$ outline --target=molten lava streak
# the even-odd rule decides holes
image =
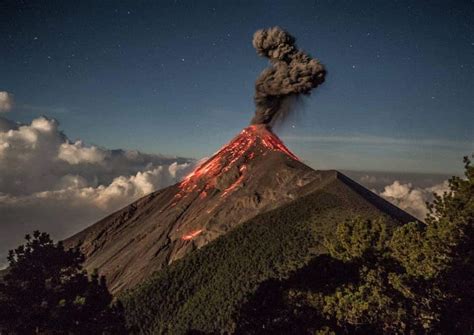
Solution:
[[[276,151],[284,153],[292,159],[299,160],[267,126],[262,124],[255,124],[244,129],[237,136],[206,161],[198,166],[179,184],[180,191],[175,195],[169,207],[174,207],[181,201],[189,197],[190,200],[199,198],[203,200],[215,189],[221,176],[227,173],[238,173],[234,181],[228,186],[224,190],[220,189],[221,193],[220,198],[225,198],[246,182],[248,173],[248,163],[260,155],[264,155],[270,151]],[[201,231],[182,236],[182,240],[188,240],[193,238],[198,235]],[[216,208],[216,203],[212,209]]]
[[[184,235],[180,238],[184,241],[188,241],[193,239],[197,236],[202,233],[203,229],[201,229],[188,233],[190,234]]]

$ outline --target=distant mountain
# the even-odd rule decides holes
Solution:
[[[322,203],[329,205],[332,213],[340,212],[337,217],[346,218],[356,215],[385,215],[395,222],[407,222],[415,219],[336,171],[315,171],[298,160],[272,131],[264,125],[253,125],[248,127],[209,159],[200,165],[180,183],[153,193],[137,201],[66,240],[65,246],[79,246],[86,255],[86,269],[91,270],[96,268],[106,276],[112,292],[117,293],[141,283],[155,272],[221,236],[230,232],[245,222],[258,217],[259,222],[274,217],[271,210],[298,207],[298,215],[284,222],[290,230],[297,226],[302,218],[308,219],[316,214]],[[335,224],[334,219],[323,224]],[[307,212],[307,217],[299,215]],[[283,236],[274,238],[284,240]],[[279,221],[274,225],[284,224]]]

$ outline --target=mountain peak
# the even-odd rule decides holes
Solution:
[[[225,198],[243,184],[256,157],[265,156],[270,152],[276,152],[284,154],[295,161],[300,161],[266,125],[251,125],[245,128],[234,138],[211,157],[199,165],[187,176],[183,180],[178,186],[180,190],[175,196],[171,206],[175,206],[182,199],[186,198],[192,193],[199,193],[199,197],[202,199],[206,198],[210,190],[217,188],[221,190],[221,197]]]
[[[154,272],[223,235],[248,220],[311,194],[333,192],[326,197],[336,197],[337,201],[331,199],[329,206],[353,206],[355,211],[370,208],[381,211],[405,221],[409,219],[404,217],[383,200],[335,171],[315,171],[301,162],[266,125],[251,125],[243,130],[211,157],[199,165],[181,182],[151,194],[114,213],[65,241],[66,246],[79,246],[86,256],[86,269],[98,268],[106,276],[110,290],[115,293],[134,286],[150,276]]]

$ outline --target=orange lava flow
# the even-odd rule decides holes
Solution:
[[[203,232],[203,229],[201,229],[189,233],[189,234],[184,235],[180,238],[184,241],[188,241],[193,239]]]
[[[243,130],[232,140],[206,161],[198,166],[187,176],[183,180],[179,185],[180,190],[175,196],[170,206],[175,206],[180,200],[185,198],[191,194],[195,194],[201,199],[206,198],[210,190],[216,187],[217,180],[220,175],[229,171],[236,166],[239,170],[239,177],[228,187],[222,192],[221,197],[225,197],[243,183],[246,175],[247,163],[252,160],[260,153],[265,154],[266,150],[262,150],[262,147],[269,150],[282,152],[295,160],[299,160],[283,143],[271,130],[264,125],[251,125]],[[261,148],[257,152],[254,148]]]

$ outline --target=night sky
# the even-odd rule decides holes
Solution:
[[[258,29],[278,25],[295,36],[300,47],[323,62],[328,70],[327,81],[310,96],[290,120],[277,131],[291,149],[312,167],[363,170],[455,173],[461,170],[461,158],[474,150],[474,1],[128,1],[3,1],[0,6],[0,90],[13,93],[16,106],[4,117],[26,123],[40,115],[57,118],[64,132],[71,138],[110,148],[138,149],[147,152],[199,158],[211,154],[249,123],[254,112],[253,97],[254,80],[268,62],[256,55],[251,43],[253,33]]]

